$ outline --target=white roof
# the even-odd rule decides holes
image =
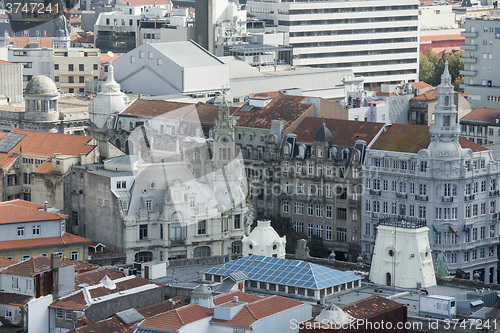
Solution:
[[[182,67],[196,67],[207,66],[221,65],[225,64],[216,57],[204,49],[194,41],[190,40],[190,41],[171,42],[161,43],[153,43],[149,45]]]

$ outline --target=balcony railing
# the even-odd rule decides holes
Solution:
[[[426,219],[417,218],[408,216],[396,215],[385,215],[379,218],[379,225],[387,226],[404,228],[409,229],[415,229],[427,226],[426,225]]]
[[[381,194],[381,190],[372,190],[374,189],[370,190],[370,194],[373,195],[375,195],[380,196]]]
[[[500,194],[500,190],[493,190],[495,191],[490,191],[490,196],[498,196]]]
[[[428,196],[426,195],[415,195],[415,200],[420,201],[428,201]]]
[[[467,201],[465,202],[470,201],[475,199],[475,195],[473,194],[471,195],[466,195],[464,198],[464,200]]]
[[[445,203],[453,202],[453,197],[449,196],[443,196],[442,198],[442,202]]]
[[[173,246],[178,246],[185,245],[185,239],[171,239],[170,241],[170,245]]]
[[[396,194],[396,198],[405,199],[407,199],[407,193],[405,193],[397,192]]]

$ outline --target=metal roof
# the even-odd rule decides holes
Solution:
[[[119,312],[116,314],[119,319],[126,324],[129,324],[143,320],[144,318],[136,309],[132,308],[130,308],[130,309]]]
[[[362,279],[362,278],[348,273],[306,262],[297,260],[292,260],[253,255],[244,258],[204,270],[202,273],[226,276],[236,272],[241,272],[247,275],[249,280],[285,285],[303,288],[318,290]]]
[[[26,135],[17,133],[9,132],[4,137],[0,139],[0,153],[7,153],[15,147],[22,139],[22,138]]]

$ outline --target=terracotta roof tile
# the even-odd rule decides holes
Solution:
[[[101,53],[100,56],[101,63],[106,63],[110,61],[111,60],[113,61],[117,59],[125,53],[114,53],[112,58],[106,53]]]
[[[426,88],[435,88],[429,84],[425,82],[411,82],[410,84],[414,87],[419,90]]]
[[[37,210],[42,209],[44,208],[44,204],[28,201],[20,199],[16,199],[12,200],[3,202],[0,202],[0,206],[6,205],[15,206]]]
[[[327,127],[333,134],[333,145],[345,147],[350,147],[354,146],[356,140],[365,140],[368,144],[384,126],[384,123],[379,123],[355,121],[332,119],[324,119],[324,121]],[[307,143],[311,143],[314,141],[314,137],[317,131],[323,125],[323,119],[308,117],[304,119],[294,132],[297,136],[299,142]]]
[[[0,65],[11,64],[15,64],[12,62],[10,62],[0,59]]]
[[[432,90],[430,90],[420,95],[411,98],[411,100],[426,100],[430,101],[433,100],[437,100],[438,94],[437,88]]]
[[[52,167],[52,162],[48,160],[47,160],[38,167],[34,172],[34,173],[47,174],[52,173],[53,168]]]
[[[37,42],[38,44],[38,48],[53,48],[53,39],[50,37],[10,37],[6,43],[8,44],[12,43],[12,48],[29,48],[30,46],[30,42]]]
[[[39,273],[51,270],[50,261],[52,260],[48,257],[39,255],[29,259],[12,265],[7,267],[0,270],[1,273],[26,276],[33,276]],[[74,265],[75,261],[71,260],[64,260],[60,259],[60,267],[62,267]]]
[[[97,322],[93,322],[92,320],[88,319],[85,326],[79,327],[75,329],[68,332],[69,333],[77,332],[80,333],[130,333],[134,331],[135,322],[133,323],[127,324],[122,321],[115,314],[113,316],[107,319]]]
[[[106,276],[112,280],[118,279],[127,275],[123,272],[118,270],[102,267],[92,270],[83,272],[75,275],[75,285],[77,286],[83,284],[92,285],[99,284],[102,279]]]
[[[22,207],[14,204],[14,205],[7,204],[3,203],[5,204],[0,205],[0,224],[5,224],[25,222],[38,221],[46,221],[59,220],[67,218],[67,215],[61,214],[30,208]]]
[[[388,92],[390,93],[384,92],[382,92],[381,89],[379,89],[374,92],[376,92],[376,96],[383,97],[391,97],[398,96],[398,94],[394,92]]]
[[[146,117],[157,117],[162,115],[168,112],[187,106],[194,105],[189,103],[173,102],[158,100],[151,100],[137,99],[122,111],[121,114],[128,115],[134,115]]]
[[[173,309],[181,307],[185,305],[187,298],[179,296],[175,296],[175,297],[153,305],[139,309],[138,308],[138,312],[146,318],[154,316],[161,313],[164,313]]]
[[[376,141],[370,149],[414,153],[418,153],[422,149],[426,149],[430,143],[430,138],[429,127],[424,125],[392,124]],[[459,136],[459,144],[464,148],[470,148],[473,152],[482,151],[486,151],[488,149]]]
[[[343,306],[341,307],[343,311],[358,319],[365,319],[373,317],[399,308],[406,307],[406,305],[377,295],[371,295],[371,296]]]
[[[500,119],[500,109],[484,108],[477,108],[472,111],[460,119],[462,120],[473,121],[489,123],[496,123],[497,119]]]
[[[5,305],[9,305],[18,306],[20,307],[25,305],[33,298],[32,296],[9,293],[0,292],[0,304]]]
[[[140,326],[146,328],[160,329],[168,331],[176,331],[185,325],[202,319],[212,316],[214,311],[212,308],[205,308],[197,304],[191,304],[186,306],[146,319]]]
[[[92,33],[88,36],[84,36],[78,35],[78,34],[71,37],[71,42],[86,43],[94,43],[94,34]]]
[[[272,120],[282,120],[285,122],[284,127],[286,129],[297,120],[301,116],[313,106],[313,104],[302,103],[307,98],[304,96],[300,96],[286,95],[278,92],[272,100],[264,107],[253,107],[248,111],[244,111],[249,106],[249,101],[244,105],[231,114],[237,117],[237,126],[240,126],[254,128],[270,128]],[[262,97],[268,100],[272,95],[272,94],[267,97]]]
[[[59,247],[66,247],[72,245],[84,244],[88,244],[91,240],[75,235],[65,232],[62,237],[58,236],[54,237],[47,237],[31,239],[25,239],[5,241],[0,242],[0,251],[8,251],[22,249],[44,248]]]
[[[240,326],[248,327],[258,320],[275,314],[304,304],[302,302],[281,296],[273,295],[250,303],[245,305],[239,313],[237,314],[229,321],[217,319],[212,319],[213,322],[224,323]]]
[[[4,268],[12,265],[16,263],[16,261],[2,257],[0,257],[0,268]]]

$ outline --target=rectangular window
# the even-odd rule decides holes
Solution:
[[[304,230],[303,227],[303,223],[301,222],[296,222],[294,223],[295,229],[295,231],[298,233],[303,234]]]
[[[307,215],[309,216],[313,216],[314,214],[314,205],[312,204],[308,204],[307,211]]]
[[[311,238],[313,235],[313,224],[308,224],[307,229],[307,234],[308,238]]]
[[[153,200],[149,199],[147,200],[146,201],[146,210],[148,211],[152,211],[152,201]]]
[[[336,240],[339,242],[346,242],[347,238],[347,229],[345,228],[338,227],[336,228],[337,236]]]
[[[34,225],[32,228],[32,232],[33,236],[39,236],[40,234],[40,225]]]
[[[59,319],[63,319],[64,317],[64,309],[61,309],[57,308],[56,311],[56,318]]]
[[[323,238],[323,226],[321,225],[317,225],[316,228],[316,235],[322,238]]]
[[[198,233],[199,235],[204,234],[206,234],[207,233],[206,226],[207,228],[206,221],[207,220],[203,220],[198,222]]]
[[[139,225],[139,239],[142,240],[146,240],[148,237],[148,225],[146,224],[143,224]]]
[[[12,313],[11,309],[6,308],[5,311],[5,318],[12,318]]]
[[[283,213],[288,213],[289,211],[289,207],[290,209],[288,201],[283,201]]]
[[[241,216],[240,214],[236,214],[234,217],[234,229],[241,229]]]
[[[18,277],[12,277],[12,289],[17,290],[19,290],[19,281]]]
[[[330,226],[326,226],[326,240],[331,240],[332,238],[332,227]]]
[[[77,250],[72,250],[70,256],[71,260],[79,260],[79,251]]]
[[[295,202],[294,205],[294,210],[295,214],[302,215],[303,213],[303,203],[301,203]]]
[[[326,205],[326,218],[332,218],[332,206],[330,205]]]
[[[338,220],[346,220],[347,218],[347,209],[345,208],[337,208],[336,215]]]
[[[74,69],[74,65],[72,64],[68,64],[68,71],[73,71]]]
[[[24,237],[24,227],[17,227],[17,237]]]
[[[79,83],[84,83],[85,81],[85,80],[84,76],[79,76]]]
[[[85,68],[84,64],[79,64],[79,71],[84,71],[85,69]]]
[[[323,205],[319,204],[317,204],[316,207],[316,216],[319,217],[323,217]]]

